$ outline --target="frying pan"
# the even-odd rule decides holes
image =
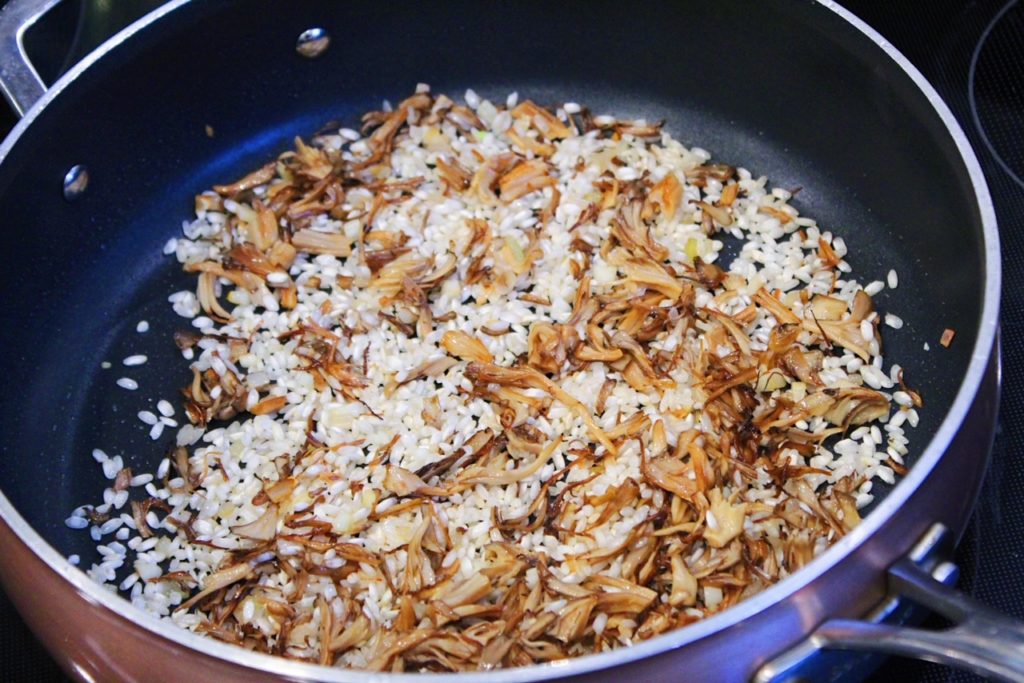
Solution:
[[[62,524],[70,509],[95,499],[106,481],[88,454],[95,446],[124,456],[134,471],[151,471],[163,454],[133,417],[148,397],[172,395],[187,369],[169,338],[180,324],[165,298],[190,284],[160,248],[190,213],[193,193],[255,167],[329,121],[353,124],[358,114],[409,93],[420,80],[455,95],[468,87],[495,99],[514,91],[542,103],[580,100],[598,111],[664,120],[675,137],[800,191],[795,205],[847,239],[855,272],[866,282],[897,269],[900,285],[877,296],[877,305],[904,318],[905,328],[883,335],[888,359],[899,363],[927,403],[912,437],[911,470],[891,491],[883,488],[864,522],[803,570],[753,598],[712,618],[622,650],[553,664],[474,675],[495,682],[564,678],[661,680],[696,679],[820,680],[862,671],[863,658],[835,650],[869,650],[909,654],[953,663],[1009,680],[1024,680],[1024,630],[948,588],[957,574],[945,555],[964,527],[983,477],[994,428],[998,388],[999,251],[993,208],[977,161],[952,115],[920,74],[875,32],[834,3],[798,0],[751,3],[451,3],[414,4],[175,0],[120,32],[45,91],[24,55],[20,36],[57,0],[12,0],[0,12],[0,87],[23,118],[0,147],[4,334],[0,365],[0,580],[25,619],[67,672],[79,680],[391,680],[394,676],[316,667],[249,652],[180,630],[106,592],[63,558],[77,553],[86,567],[96,558],[89,537]],[[894,625],[906,612],[907,598],[940,611],[960,625],[942,634]],[[144,389],[131,394],[114,388],[119,372],[101,367],[136,352],[151,359],[132,374]],[[314,27],[331,35],[330,47],[313,60],[296,53],[297,36]],[[957,331],[949,349],[937,343],[946,328]],[[146,337],[133,331],[140,318],[152,325]]]

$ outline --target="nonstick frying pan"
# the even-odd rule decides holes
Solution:
[[[189,214],[192,195],[213,183],[237,177],[330,121],[353,123],[357,114],[409,93],[420,80],[454,95],[469,87],[494,98],[515,91],[543,103],[576,99],[597,110],[664,120],[676,138],[768,176],[776,186],[803,188],[795,204],[847,239],[856,273],[867,282],[896,268],[901,285],[878,296],[879,307],[899,313],[906,327],[883,338],[888,352],[927,401],[912,441],[911,472],[880,498],[861,526],[792,578],[713,618],[623,650],[560,663],[478,675],[492,681],[635,675],[642,680],[831,678],[859,670],[864,660],[835,649],[872,650],[927,656],[1015,680],[1024,680],[1024,630],[948,589],[956,574],[942,553],[964,528],[982,479],[994,428],[998,382],[997,320],[1000,279],[995,215],[977,162],[954,118],[918,72],[877,34],[837,5],[806,0],[764,2],[414,4],[176,0],[128,27],[45,91],[24,56],[20,35],[57,0],[11,0],[0,13],[0,88],[24,117],[0,148],[0,214],[3,218],[4,336],[0,370],[7,384],[0,400],[0,579],[25,618],[67,671],[80,680],[384,680],[388,676],[322,668],[251,653],[179,630],[144,614],[98,587],[63,558],[76,553],[87,566],[95,555],[89,537],[62,524],[70,509],[95,499],[105,480],[88,453],[96,446],[122,454],[136,471],[151,470],[163,454],[133,418],[144,397],[114,390],[115,372],[100,365],[142,351],[151,359],[135,376],[151,396],[172,395],[186,368],[169,337],[180,324],[165,299],[189,283],[160,248]],[[927,604],[962,624],[939,635],[888,625],[905,613],[902,596]],[[332,37],[329,48],[313,60],[295,53],[299,34],[320,27]],[[133,329],[140,318],[152,324],[144,341]],[[946,328],[957,331],[949,349],[937,343]]]

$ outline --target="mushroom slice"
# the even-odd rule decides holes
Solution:
[[[815,319],[819,321],[835,321],[840,320],[847,311],[847,307],[846,302],[831,296],[818,294],[811,300],[810,309]]]
[[[321,232],[308,229],[302,229],[293,234],[291,245],[300,251],[315,254],[324,254],[339,257],[346,257],[352,254],[352,241],[342,234]]]
[[[427,360],[409,371],[402,380],[397,383],[403,385],[413,381],[427,377],[436,377],[442,374],[452,367],[458,362],[454,359],[446,356],[439,356]]]
[[[716,488],[709,491],[709,517],[706,521],[707,527],[702,536],[712,548],[721,548],[725,546],[742,532],[746,511],[746,503],[731,504],[725,499],[720,490]]]
[[[603,575],[594,575],[584,584],[588,586],[600,586],[606,591],[597,593],[597,608],[601,611],[609,614],[616,613],[627,613],[638,614],[652,604],[658,597],[658,592],[627,580]]]
[[[802,323],[803,328],[811,333],[824,338],[825,342],[838,344],[854,353],[867,363],[871,359],[871,354],[868,348],[869,342],[865,340],[861,332],[861,325],[851,319],[841,321],[811,320],[804,319]]]
[[[447,160],[440,156],[437,161],[437,170],[442,179],[452,188],[459,191],[469,188],[473,176],[455,160]]]
[[[464,581],[449,588],[447,586],[445,591],[437,597],[451,607],[457,607],[478,602],[486,597],[492,590],[491,582],[484,574],[476,573]]]
[[[445,490],[429,486],[413,472],[398,466],[388,465],[383,483],[384,488],[400,497],[415,495],[437,496],[446,494]]]
[[[528,338],[528,364],[540,371],[555,375],[559,374],[566,359],[567,354],[562,342],[562,338],[555,326],[549,323],[537,322],[531,326]]]
[[[874,421],[883,419],[888,415],[890,408],[890,402],[880,392],[865,388],[856,387],[840,389],[834,395],[834,405],[823,415],[830,423],[844,428],[866,424]]]
[[[226,185],[214,185],[213,190],[217,193],[223,196],[235,196],[240,193],[268,183],[274,176],[277,161],[271,161],[255,171],[250,173],[233,183]]]
[[[576,641],[582,637],[588,625],[591,614],[599,601],[596,597],[591,596],[574,600],[568,603],[557,612],[558,618],[549,632],[555,638],[565,643]]]
[[[389,639],[385,638],[380,641],[381,647],[367,663],[366,668],[371,671],[384,671],[389,668],[396,657],[435,636],[435,631],[431,629],[420,629]]]
[[[531,192],[556,184],[556,179],[548,174],[549,169],[546,163],[541,159],[533,159],[521,162],[502,176],[498,182],[501,200],[505,202],[511,202]]]
[[[674,173],[669,173],[654,186],[648,195],[644,209],[644,214],[653,214],[655,210],[664,218],[669,220],[673,218],[681,203],[683,189]]]
[[[253,540],[260,541],[271,541],[276,535],[277,531],[278,513],[278,509],[276,505],[270,504],[267,508],[258,518],[248,523],[234,526],[230,528],[236,535]]]
[[[536,388],[543,389],[553,397],[567,406],[585,422],[591,435],[612,455],[618,455],[618,450],[604,431],[598,425],[585,405],[535,369],[528,367],[507,368],[492,364],[474,362],[467,365],[466,375],[472,382],[487,384],[491,383],[524,388]]]
[[[732,178],[735,174],[735,168],[724,164],[704,164],[690,169],[685,172],[686,179],[698,187],[704,187],[707,183],[707,179],[713,179],[720,182],[724,182]]]
[[[474,197],[485,203],[496,204],[498,199],[494,191],[495,186],[503,176],[515,166],[519,158],[514,153],[506,152],[485,160],[474,174],[467,191]]]
[[[641,452],[641,471],[647,483],[675,494],[690,501],[699,489],[695,478],[691,476],[694,472],[693,468],[674,457],[666,455],[659,456],[648,459]]]
[[[255,569],[251,564],[245,562],[221,569],[207,576],[203,582],[203,589],[177,607],[175,611],[187,610],[209,595],[220,589],[248,578],[254,573]]]
[[[672,586],[669,598],[669,604],[675,607],[682,606],[694,606],[696,603],[698,584],[696,579],[687,568],[681,554],[674,554],[670,559]]]
[[[874,305],[870,296],[862,290],[858,290],[854,296],[851,312],[851,319],[858,322],[866,318],[870,313],[874,311]]]
[[[757,291],[752,298],[756,304],[769,311],[774,318],[781,324],[789,325],[790,324],[796,325],[801,323],[801,319],[785,305],[766,290],[762,288]]]
[[[441,345],[448,353],[462,360],[489,363],[493,362],[493,357],[485,345],[477,338],[467,333],[457,330],[445,332],[442,338]]]
[[[812,385],[820,385],[821,383],[818,373],[822,366],[823,354],[819,351],[806,351],[794,346],[781,357],[781,365],[789,374],[796,377],[802,382]]]
[[[636,257],[643,259],[649,258],[657,262],[663,261],[668,255],[668,250],[657,242],[651,235],[649,229],[642,219],[643,204],[642,200],[633,200],[619,212],[612,222],[611,227],[611,234],[620,244]]]
[[[659,263],[650,259],[640,259],[634,258],[629,260],[622,266],[628,281],[638,286],[659,292],[667,297],[672,301],[678,300],[683,291],[681,283],[675,278]]]
[[[536,474],[546,463],[561,443],[560,437],[554,440],[528,465],[512,470],[503,470],[497,471],[484,467],[474,467],[464,470],[457,478],[458,484],[471,485],[481,484],[492,485],[505,485],[517,482]]]
[[[733,220],[731,210],[727,207],[722,207],[714,205],[704,201],[691,201],[692,204],[697,206],[719,226],[724,228],[732,226]]]
[[[511,110],[512,119],[524,119],[542,135],[547,140],[563,139],[570,136],[572,132],[568,127],[550,112],[540,107],[528,99]]]

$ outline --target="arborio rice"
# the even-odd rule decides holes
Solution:
[[[512,95],[503,108],[467,92],[468,108],[423,86],[395,108],[365,115],[363,129],[319,136],[241,179],[196,196],[196,217],[167,248],[197,280],[197,289],[170,296],[174,310],[192,321],[175,339],[192,366],[183,405],[160,400],[138,415],[153,439],[177,439],[154,475],[133,475],[120,456],[92,453],[112,482],[100,506],[79,508],[67,521],[102,542],[90,575],[125,592],[133,603],[180,626],[253,649],[329,664],[380,670],[468,670],[525,665],[628,645],[720,611],[799,569],[858,523],[876,477],[891,484],[907,450],[903,426],[916,424],[920,397],[903,385],[899,366],[884,369],[872,296],[849,275],[845,243],[790,206],[791,194],[740,168],[711,163],[707,151],[685,148],[654,124],[595,116],[575,103],[552,112]],[[725,239],[743,243],[727,270],[715,265]]]

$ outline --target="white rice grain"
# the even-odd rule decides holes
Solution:
[[[881,281],[873,281],[864,287],[864,292],[870,296],[874,296],[883,290],[886,284]]]

